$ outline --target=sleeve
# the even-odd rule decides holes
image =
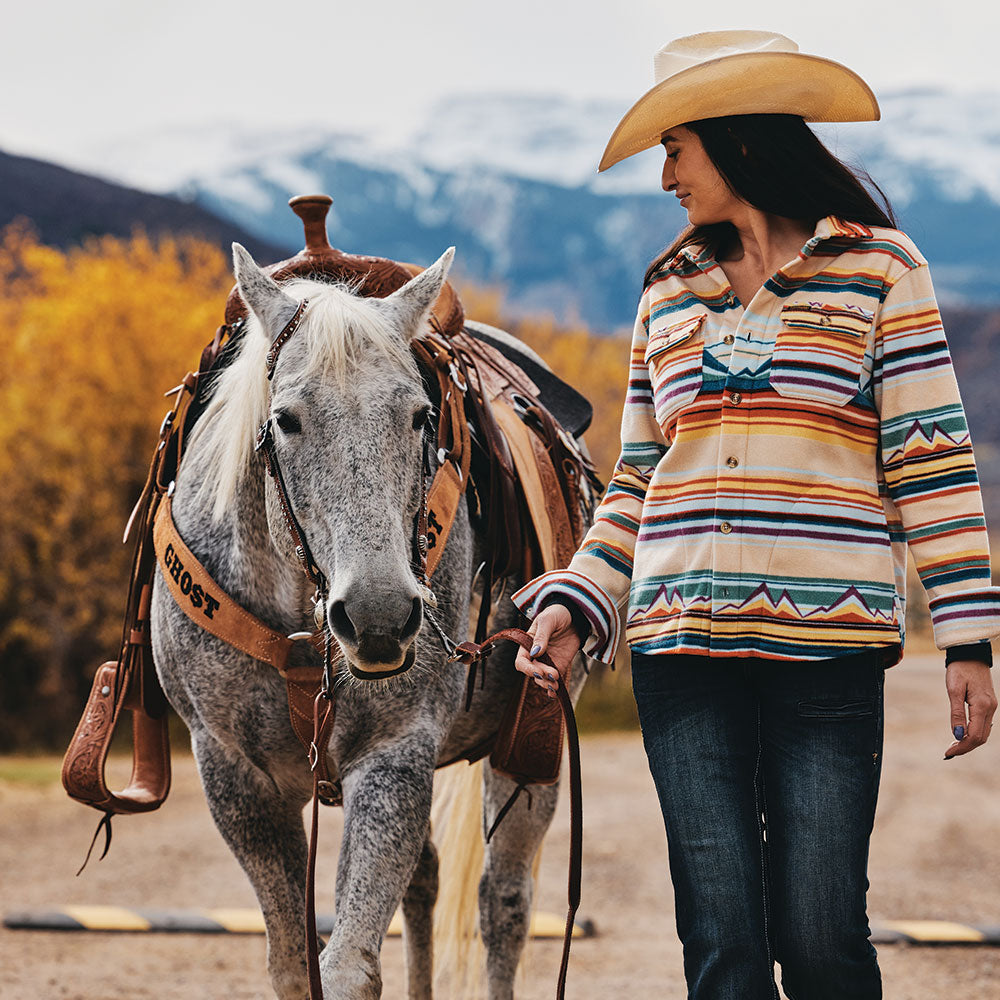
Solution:
[[[604,662],[613,662],[622,629],[618,608],[627,601],[632,573],[634,552],[646,493],[655,467],[668,449],[655,418],[652,391],[645,356],[648,327],[648,314],[645,295],[637,316],[631,346],[628,388],[623,413],[621,435],[621,452],[607,490],[595,514],[595,521],[567,569],[550,571],[529,582],[511,597],[515,605],[532,619],[556,594],[572,600],[587,620],[591,631],[584,645],[584,653]]]
[[[983,506],[968,426],[926,263],[921,263],[896,280],[882,306],[876,330],[873,399],[880,415],[881,460],[887,491],[899,513],[908,546],[928,598],[936,646],[940,648],[992,638],[1000,634],[1000,589],[991,584],[990,558]]]

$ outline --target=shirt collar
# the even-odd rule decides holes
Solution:
[[[816,225],[813,236],[808,239],[800,252],[801,262],[811,257],[818,246],[826,240],[836,239],[852,241],[871,238],[873,234],[871,229],[864,224],[847,221],[831,215],[819,220]],[[713,253],[700,244],[689,244],[679,250],[673,259],[669,262],[669,267],[680,261],[690,262],[701,270],[706,270],[717,265]]]
[[[846,221],[833,215],[818,220],[813,234],[803,247],[803,255],[807,256],[822,242],[829,239],[845,239],[854,240],[867,239],[873,236],[872,230],[864,224]],[[712,253],[701,244],[690,244],[680,249],[674,259],[683,258],[697,264],[709,262],[714,259]]]
[[[808,240],[803,248],[803,253],[808,254],[823,241],[830,239],[846,239],[855,240],[871,238],[873,234],[870,228],[860,223],[849,222],[832,215],[818,221],[813,236]]]
[[[706,247],[700,244],[695,243],[682,247],[673,259],[675,261],[683,258],[696,264],[714,261],[714,254]]]

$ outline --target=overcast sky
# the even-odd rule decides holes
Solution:
[[[423,111],[434,99],[458,91],[555,92],[622,100],[622,111],[652,83],[652,52],[670,38],[705,30],[740,27],[781,31],[797,41],[801,50],[842,61],[860,73],[877,91],[924,84],[962,90],[1000,90],[996,40],[1000,35],[1000,6],[987,0],[840,0],[824,4],[789,0],[715,0],[711,3],[662,0],[463,0],[324,0],[299,0],[284,7],[273,0],[170,0],[157,4],[134,0],[40,1],[5,5],[0,41],[0,86],[3,97],[0,149],[71,161],[75,151],[98,140],[156,127],[224,121],[268,126],[281,123],[356,126],[389,122]]]

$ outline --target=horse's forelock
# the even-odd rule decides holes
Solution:
[[[414,378],[420,377],[403,333],[393,329],[373,302],[355,295],[352,287],[299,279],[281,286],[293,297],[310,299],[295,337],[299,350],[284,352],[275,375],[287,385],[306,384],[316,377],[332,377],[342,386],[354,381],[374,354],[383,357],[404,373]],[[266,377],[266,356],[270,346],[270,336],[251,312],[238,354],[215,382],[209,404],[198,423],[192,443],[203,455],[204,476],[198,487],[199,499],[212,507],[214,518],[220,519],[230,505],[253,454],[256,431],[268,415],[270,387]],[[290,363],[293,356],[304,359],[304,363]]]
[[[403,333],[390,326],[375,300],[355,295],[355,286],[296,280],[284,286],[287,292],[297,298],[309,298],[309,304],[296,337],[304,334],[304,356],[307,362],[295,375],[306,381],[318,374],[333,375],[341,384],[353,380],[374,352],[393,363],[400,371],[415,377],[419,374]]]

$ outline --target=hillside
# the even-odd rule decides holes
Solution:
[[[108,234],[127,238],[136,228],[142,228],[151,236],[189,234],[227,248],[236,239],[264,260],[275,259],[285,255],[271,240],[250,234],[229,220],[224,220],[200,205],[184,202],[174,197],[143,192],[43,161],[0,152],[0,228],[17,218],[30,219],[43,242],[60,247],[78,244],[91,236]]]

